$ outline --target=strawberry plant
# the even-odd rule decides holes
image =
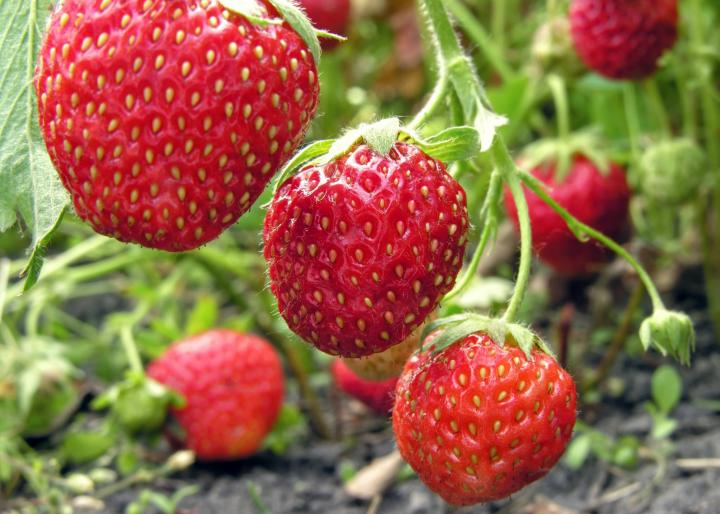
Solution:
[[[425,511],[452,513],[453,509],[555,511],[567,504],[593,512],[615,502],[663,512],[663,491],[717,464],[693,445],[697,435],[714,440],[718,368],[711,326],[720,327],[718,247],[720,105],[717,96],[719,7],[709,0],[576,0],[463,2],[459,0],[386,1],[194,0],[0,2],[0,13],[9,21],[0,41],[0,250],[0,510],[23,512],[169,512],[196,511],[331,512],[358,508],[357,499],[369,501],[369,512],[403,512],[421,497]]]

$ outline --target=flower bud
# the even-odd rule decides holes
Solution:
[[[188,468],[194,464],[195,460],[195,452],[188,450],[182,450],[171,455],[167,462],[167,468],[173,471],[181,471]]]
[[[691,320],[686,314],[674,311],[663,310],[655,311],[650,317],[644,320],[640,328],[640,340],[647,351],[652,345],[664,355],[670,355],[684,365],[690,365],[691,355],[695,348],[695,331]]]
[[[79,494],[86,494],[92,492],[94,489],[94,482],[85,474],[76,473],[68,476],[65,480],[65,484],[68,489],[74,493]]]
[[[666,204],[678,205],[693,198],[698,188],[702,183],[707,171],[707,160],[704,152],[695,142],[689,139],[678,139],[657,144],[649,148],[642,157],[640,164],[640,184],[643,195],[652,200]]]

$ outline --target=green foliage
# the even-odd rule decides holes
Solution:
[[[67,197],[42,142],[38,125],[33,80],[35,61],[41,38],[41,30],[50,7],[49,0],[30,0],[19,2],[5,1],[0,3],[0,18],[7,21],[0,41],[0,88],[3,92],[0,99],[0,167],[0,233],[15,225],[17,212],[31,232],[33,251],[28,267],[32,279],[36,279],[47,241],[61,219],[61,215],[67,203]]]
[[[293,405],[289,404],[284,404],[273,429],[267,436],[263,442],[263,448],[268,449],[274,453],[280,455],[284,454],[290,446],[300,439],[306,436],[308,432],[307,422],[299,409]]]

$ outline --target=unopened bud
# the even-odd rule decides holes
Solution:
[[[707,173],[707,161],[705,153],[695,142],[689,139],[678,139],[657,144],[649,148],[643,156],[640,163],[641,175],[641,188],[644,195],[652,200],[666,204],[680,204],[694,197],[697,190]]]
[[[195,452],[188,450],[182,450],[175,453],[169,458],[167,462],[167,466],[170,470],[175,471],[181,471],[193,465],[195,461]]]
[[[680,312],[664,310],[658,310],[649,317],[645,319],[640,328],[640,340],[647,351],[652,345],[664,355],[670,355],[684,365],[689,365],[692,352],[695,348],[695,332],[691,319],[685,314]]]
[[[65,484],[73,493],[80,494],[86,494],[92,492],[94,489],[94,482],[86,475],[78,473],[67,476],[65,480]]]

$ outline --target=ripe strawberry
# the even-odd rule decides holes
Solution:
[[[538,350],[532,351],[532,361],[518,347],[500,346],[486,335],[476,332],[435,355],[427,355],[409,362],[397,385],[393,419],[393,426],[400,452],[429,488],[453,505],[467,505],[504,498],[545,475],[561,457],[571,436],[576,416],[576,390],[572,378],[548,355]]]
[[[359,358],[344,358],[343,361],[353,372],[363,379],[373,381],[379,381],[398,377],[402,372],[407,361],[420,347],[420,338],[424,329],[426,324],[436,318],[436,313],[431,313],[428,317],[425,323],[420,326],[406,339],[382,352]]]
[[[316,109],[319,88],[315,63],[303,39],[287,25],[255,26],[244,17],[224,10],[217,0],[181,2],[98,0],[65,0],[57,3],[41,48],[35,82],[39,103],[39,120],[49,154],[73,200],[78,215],[92,224],[96,231],[127,242],[170,251],[187,251],[213,240],[251,206],[276,171],[296,149]]]
[[[331,366],[331,370],[335,383],[340,390],[364,403],[368,408],[381,415],[386,415],[390,413],[394,402],[395,387],[399,377],[390,378],[380,381],[373,381],[361,378],[350,369],[342,359],[335,359]]]
[[[346,357],[360,357],[383,351],[408,337],[435,309],[441,297],[451,289],[462,265],[468,225],[465,191],[446,171],[444,165],[428,156],[412,144],[396,143],[387,155],[380,155],[364,144],[326,165],[307,167],[282,185],[270,206],[264,227],[265,257],[268,263],[271,288],[278,300],[279,310],[293,331],[326,353]]]
[[[673,47],[677,39],[678,29],[678,13],[677,0],[574,0],[570,8],[570,18],[572,34],[576,50],[581,58],[589,68],[612,79],[641,79],[651,75],[656,71],[658,58],[667,50]]]
[[[582,156],[575,156],[569,173],[563,181],[558,183],[555,178],[555,165],[541,165],[533,170],[532,174],[547,185],[551,197],[582,222],[613,238],[621,236],[627,224],[630,195],[625,173],[618,165],[611,165],[608,173],[604,174],[589,160]],[[540,259],[560,273],[568,275],[579,275],[596,271],[612,257],[612,252],[595,241],[581,242],[571,231],[559,215],[532,193],[526,190],[533,232],[533,247]],[[517,211],[510,192],[505,190],[505,210],[518,228]]]
[[[152,363],[148,370],[148,376],[185,396],[186,406],[171,410],[185,433],[184,444],[204,460],[226,460],[249,456],[257,450],[277,418],[283,399],[283,372],[280,360],[274,348],[266,341],[256,336],[227,330],[216,329],[186,339],[175,344],[161,357]]]
[[[315,27],[340,35],[346,35],[350,23],[351,13],[351,5],[350,0],[299,0],[299,4],[303,7]],[[322,38],[321,45],[324,50],[330,50],[336,47],[339,43],[337,40]]]

